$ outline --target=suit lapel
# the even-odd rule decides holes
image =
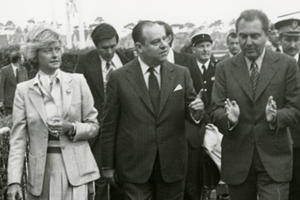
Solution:
[[[199,92],[201,88],[204,88],[203,81],[204,81],[203,76],[200,70],[197,62],[195,60],[195,67],[192,68],[191,74],[193,81],[194,87],[197,93]]]
[[[71,103],[73,91],[72,82],[72,78],[68,75],[62,72],[61,73],[61,84],[62,90],[63,108],[63,118],[65,118],[69,110]]]
[[[240,54],[233,58],[232,58],[233,60],[232,61],[234,65],[231,71],[232,76],[236,79],[243,90],[249,98],[253,101],[252,89],[250,79],[248,68],[245,60],[243,56],[244,55],[240,53]]]
[[[32,81],[33,84],[31,86],[28,93],[29,97],[32,102],[33,106],[37,109],[36,110],[39,114],[44,123],[47,124],[47,118],[42,94],[37,85],[33,83],[37,82],[37,75]]]
[[[154,114],[154,109],[151,103],[150,98],[142,72],[140,65],[137,58],[136,59],[132,61],[132,65],[127,68],[127,78],[133,88],[144,103],[147,108]]]
[[[17,84],[16,77],[13,70],[13,66],[11,65],[10,64],[8,71],[9,76],[13,83],[16,84]]]
[[[273,53],[273,52],[266,50],[266,51],[262,64],[259,77],[260,77],[258,82],[256,90],[255,101],[257,100],[272,79],[273,77],[276,73],[278,68],[277,65],[273,64],[277,61],[278,58],[275,57]]]
[[[161,66],[161,87],[160,98],[159,111],[158,116],[159,116],[163,109],[169,96],[172,91],[173,87],[174,73],[174,68],[170,63],[166,62],[164,62]]]
[[[98,93],[102,95],[104,94],[104,85],[103,81],[102,66],[100,58],[98,54],[95,49],[95,51],[91,54],[90,61],[90,70],[92,74],[91,75],[93,76],[92,80],[96,86],[97,90],[98,88]]]

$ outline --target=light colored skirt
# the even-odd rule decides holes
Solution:
[[[88,200],[88,184],[83,185],[79,186],[73,186],[69,183],[66,172],[63,160],[61,153],[48,153],[47,156],[45,173],[42,192],[41,196],[32,196],[29,192],[27,195],[27,200]]]

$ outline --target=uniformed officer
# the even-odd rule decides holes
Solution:
[[[282,47],[284,53],[291,56],[295,58],[298,63],[300,69],[300,61],[299,57],[300,47],[300,19],[296,18],[290,18],[285,19],[281,20],[275,23],[275,27],[279,30]],[[300,127],[299,123],[294,126],[290,128],[293,140],[293,175],[292,180],[290,184],[290,191],[289,200],[299,200],[300,198],[300,160]]]

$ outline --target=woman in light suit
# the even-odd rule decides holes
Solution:
[[[34,63],[38,70],[37,75],[32,79],[17,85],[13,107],[13,125],[10,137],[10,148],[8,164],[8,198],[13,200],[16,199],[22,199],[22,194],[20,184],[23,170],[24,156],[28,147],[28,168],[27,199],[50,200],[72,200],[77,199],[84,200],[93,198],[93,181],[99,178],[99,172],[93,156],[89,147],[87,140],[95,136],[98,132],[99,126],[97,120],[97,113],[91,93],[86,81],[82,75],[66,73],[59,69],[61,63],[62,51],[62,42],[60,37],[56,32],[49,28],[41,26],[36,26],[28,34],[25,52],[25,56]]]

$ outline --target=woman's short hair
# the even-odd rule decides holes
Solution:
[[[35,61],[36,59],[38,50],[45,48],[52,44],[56,42],[59,42],[62,46],[62,40],[60,35],[55,31],[51,28],[43,25],[38,25],[36,26],[35,26],[27,33],[25,43],[22,48],[23,53],[26,59],[31,61]]]

